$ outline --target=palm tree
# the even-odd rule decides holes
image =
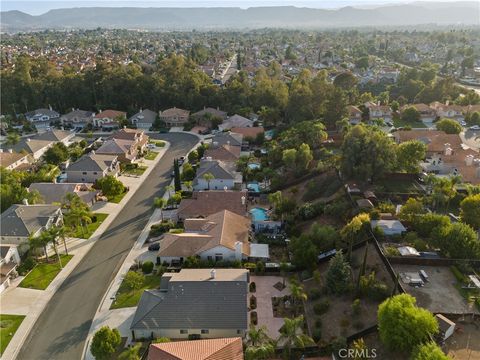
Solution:
[[[80,207],[72,207],[69,212],[65,215],[66,221],[70,223],[70,224],[74,224],[76,229],[81,228],[82,230],[82,234],[85,235],[85,231],[84,226],[91,223],[92,221],[92,215],[91,211],[87,208],[87,209]]]
[[[267,328],[264,326],[257,328],[252,324],[247,334],[247,339],[246,343],[247,347],[245,353],[246,360],[262,359],[266,359],[274,355],[275,349],[275,345],[273,340],[268,336],[267,332]]]
[[[35,237],[35,242],[33,243],[37,244],[38,247],[43,247],[44,252],[47,264],[49,261],[49,259],[47,249],[48,244],[51,242],[51,238],[47,231],[43,231],[39,236]]]
[[[17,144],[20,140],[20,136],[17,132],[13,131],[7,134],[7,138],[6,143],[8,145],[13,145]]]
[[[215,179],[214,175],[210,173],[205,173],[205,175],[204,173],[202,177],[206,182],[207,180],[208,190],[210,190],[210,182],[214,179]]]
[[[284,325],[279,329],[280,335],[278,341],[283,347],[283,354],[285,359],[291,359],[292,348],[304,348],[315,343],[314,340],[307,335],[303,334],[304,317],[302,315],[292,319],[288,318],[284,318]]]
[[[295,315],[297,314],[297,312],[298,308],[302,301],[306,301],[307,299],[308,298],[303,286],[299,284],[293,283],[290,286],[291,298],[292,298]]]
[[[193,182],[191,181],[184,181],[184,184],[188,191],[191,191],[193,188]]]
[[[67,231],[65,227],[63,226],[54,226],[50,228],[49,231],[55,239],[59,239],[62,240],[64,247],[66,256],[67,254],[68,256],[68,251],[66,243]]]

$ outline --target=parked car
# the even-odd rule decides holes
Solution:
[[[478,125],[474,125],[472,126],[468,129],[475,130],[480,130],[480,126]]]
[[[150,149],[155,149],[156,147],[156,145],[154,144],[147,144],[147,148]]]
[[[158,251],[160,248],[160,243],[158,242],[154,243],[153,243],[148,246],[148,250],[151,251]]]

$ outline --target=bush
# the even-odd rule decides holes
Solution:
[[[244,263],[243,266],[245,269],[254,270],[256,269],[256,263],[246,262],[248,263]]]
[[[320,289],[316,288],[314,288],[309,291],[308,298],[311,300],[316,300],[320,298],[321,297],[321,293]]]
[[[262,262],[258,262],[256,265],[255,273],[256,272],[258,274],[264,273],[265,271],[265,264]]]
[[[152,273],[154,266],[154,265],[152,261],[147,261],[142,264],[142,271],[144,274],[148,274]]]
[[[255,296],[253,294],[250,298],[250,309],[252,309],[253,310],[257,308],[257,300]]]
[[[32,257],[28,257],[24,260],[23,260],[21,264],[17,267],[17,271],[21,276],[25,275],[35,267],[37,263],[35,259]]]
[[[461,283],[465,283],[468,282],[468,278],[454,265],[450,267],[453,274],[457,280],[457,281]]]
[[[150,237],[160,236],[161,235],[170,230],[170,229],[175,227],[174,223],[170,221],[164,221],[160,223],[152,225],[150,229]]]
[[[328,300],[326,299],[314,305],[313,309],[315,314],[317,315],[321,315],[327,312],[329,308],[330,304]]]
[[[398,249],[392,246],[389,246],[384,249],[385,254],[387,257],[391,257],[400,256],[400,253]]]
[[[258,324],[258,320],[257,313],[256,311],[252,311],[250,314],[250,316],[251,324],[256,325]]]
[[[249,291],[252,292],[256,292],[256,286],[255,282],[251,282],[249,285]]]
[[[312,332],[312,337],[315,342],[317,342],[321,340],[321,328],[317,327],[315,327]]]

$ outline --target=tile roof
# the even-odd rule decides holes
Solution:
[[[127,154],[135,144],[135,140],[129,140],[113,138],[105,141],[96,151],[97,154]]]
[[[244,136],[244,137],[255,138],[259,134],[261,134],[265,132],[264,128],[262,127],[248,127],[244,128],[234,127],[230,129],[232,133],[240,134]]]
[[[112,163],[117,159],[117,155],[113,155],[93,154],[91,153],[82,157],[74,163],[68,167],[67,171],[103,171],[110,167]]]
[[[193,218],[201,216],[209,216],[222,210],[228,210],[239,215],[244,215],[246,212],[245,207],[242,203],[242,197],[246,196],[246,191],[235,191],[211,190],[209,191],[200,191],[192,193],[192,198],[188,199],[182,199],[182,200],[177,211],[177,216],[183,219],[188,218]]]
[[[46,226],[50,219],[58,214],[60,207],[55,205],[22,205],[14,204],[1,214],[1,231],[0,229],[1,236],[15,236],[26,237],[37,232],[37,231]]]
[[[243,135],[241,134],[230,132],[221,132],[223,133],[216,134],[212,139],[212,145],[215,141],[219,146],[224,145],[241,146],[243,141]]]
[[[185,257],[198,255],[217,246],[223,246],[235,252],[235,245],[238,241],[242,243],[242,253],[246,255],[250,254],[249,232],[250,230],[250,219],[227,210],[222,210],[203,219],[186,219],[184,223],[185,229],[185,233],[176,234],[166,233],[160,242],[160,249],[157,256],[164,257]]]
[[[194,117],[201,117],[207,114],[211,114],[213,116],[218,117],[223,119],[226,118],[227,114],[227,112],[217,109],[209,107],[208,107],[192,114],[191,116]]]
[[[132,121],[135,120],[140,123],[154,123],[156,119],[157,115],[157,113],[148,109],[144,109],[135,114],[131,117],[129,118],[130,122],[134,122]]]
[[[26,155],[21,153],[11,152],[0,152],[0,166],[5,167],[7,167],[13,164],[28,155]]]
[[[126,118],[126,112],[119,111],[115,110],[108,109],[100,112],[94,116],[95,118],[100,119],[106,118],[113,119],[120,117]]]
[[[248,271],[244,269],[215,269],[215,278],[211,277],[209,269],[182,269],[179,273],[171,274],[164,274],[162,278],[165,287],[155,290],[144,290],[132,322],[131,328],[148,330],[161,329],[232,329],[247,330],[248,322],[247,296],[248,292]]]
[[[210,157],[214,160],[231,161],[237,161],[240,157],[241,149],[239,146],[226,145],[214,146],[208,148],[205,152],[204,157]]]
[[[174,107],[165,110],[161,112],[161,116],[169,117],[170,116],[188,116],[190,113],[190,111]]]
[[[29,191],[37,190],[42,197],[43,201],[47,204],[57,203],[61,203],[65,200],[65,196],[69,193],[75,193],[87,204],[93,200],[99,192],[92,189],[92,184],[78,183],[32,183],[29,187]]]
[[[251,120],[242,116],[235,114],[227,119],[221,124],[221,128],[224,129],[229,129],[233,127],[253,127],[254,122]]]
[[[398,142],[403,142],[411,140],[418,140],[426,144],[428,152],[443,152],[447,143],[454,149],[461,148],[462,141],[458,134],[446,134],[445,132],[437,130],[402,130],[394,132],[394,136]]]
[[[150,345],[148,356],[148,360],[243,360],[243,352],[242,339],[238,337],[236,338],[202,339],[201,340],[183,341],[155,344]]]

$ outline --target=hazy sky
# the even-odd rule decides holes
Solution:
[[[347,6],[365,6],[392,3],[407,3],[413,1],[403,0],[169,0],[131,1],[102,0],[98,1],[90,0],[77,1],[73,0],[53,1],[31,1],[25,0],[5,1],[1,0],[1,11],[18,10],[34,15],[42,14],[52,9],[78,7],[87,7],[98,6],[107,7],[111,6],[118,7],[126,6],[131,7],[239,7],[244,8],[260,6],[288,6],[292,5],[300,7],[323,8],[337,8]]]

